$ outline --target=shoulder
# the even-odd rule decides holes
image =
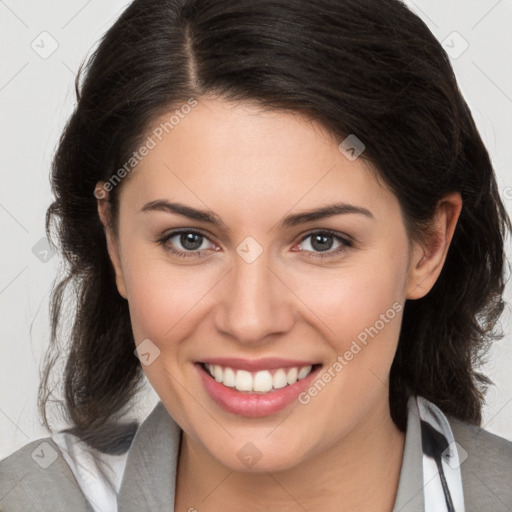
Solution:
[[[491,433],[479,427],[448,417],[460,457],[461,463],[460,467],[464,490],[467,512],[479,510],[507,511],[512,509],[512,442]]]
[[[93,510],[82,493],[69,467],[62,457],[58,448],[52,438],[46,437],[29,443],[7,457],[0,461],[0,511],[5,512],[14,512],[30,510],[52,510],[52,512],[73,510],[77,512],[88,512]]]

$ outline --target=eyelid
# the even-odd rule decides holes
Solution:
[[[328,228],[316,228],[308,231],[303,234],[299,235],[299,241],[302,242],[307,238],[313,235],[318,234],[327,234],[332,236],[335,238],[340,239],[347,243],[354,244],[355,240],[350,236],[344,233],[339,232]]]
[[[332,251],[308,251],[300,250],[294,252],[301,252],[309,255],[306,257],[317,258],[324,258],[335,257],[353,247],[355,243],[354,239],[348,235],[326,228],[315,228],[299,235],[299,240],[294,245],[300,244],[308,238],[317,234],[325,234],[334,238],[341,243],[340,247]],[[205,234],[201,229],[193,228],[175,228],[157,238],[156,242],[164,246],[165,250],[183,257],[195,257],[202,258],[201,254],[207,250],[203,249],[191,251],[188,251],[165,247],[165,244],[172,238],[183,233],[192,233],[204,238],[214,245],[219,246],[216,242],[212,241],[209,234]]]
[[[217,242],[214,241],[212,235],[208,234],[199,229],[195,228],[174,228],[160,236],[155,241],[164,245],[167,241],[176,236],[185,233],[192,233],[202,237],[207,240],[213,245],[218,246]],[[192,254],[201,252],[197,250],[195,251],[186,251]]]
[[[336,259],[355,246],[355,242],[353,238],[342,233],[329,229],[316,228],[311,230],[304,234],[300,235],[299,244],[311,237],[318,234],[325,234],[337,240],[342,245],[334,250],[320,251],[300,250],[295,252],[301,252],[305,254],[307,258],[319,260]]]

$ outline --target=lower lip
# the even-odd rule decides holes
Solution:
[[[269,415],[281,411],[297,399],[298,395],[310,386],[312,381],[321,369],[321,365],[314,369],[304,378],[292,385],[288,385],[277,390],[262,394],[241,392],[233,388],[228,387],[218,382],[204,369],[200,363],[194,363],[206,390],[215,403],[228,412],[239,415],[254,417],[259,417]]]

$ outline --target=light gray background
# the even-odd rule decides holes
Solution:
[[[3,50],[0,66],[1,157],[0,222],[2,249],[0,256],[0,391],[0,459],[28,442],[48,435],[41,426],[36,405],[40,366],[49,336],[48,303],[51,286],[59,265],[59,257],[45,252],[44,229],[45,212],[52,199],[48,176],[52,156],[59,136],[74,105],[74,78],[79,65],[129,2],[125,0],[0,0],[0,40]],[[494,163],[500,188],[508,210],[512,216],[512,5],[509,0],[417,0],[406,2],[425,22],[450,53],[457,78]],[[512,325],[508,309],[500,320],[506,337],[494,346],[484,369],[497,385],[488,392],[483,424],[486,429],[512,440]],[[133,416],[143,419],[158,398],[148,385]],[[506,300],[511,301],[511,287],[507,286]]]

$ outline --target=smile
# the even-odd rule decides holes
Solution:
[[[197,370],[204,389],[211,400],[225,411],[236,415],[250,417],[262,417],[277,413],[294,403],[298,403],[297,399],[299,394],[309,387],[320,371],[323,365],[302,361],[295,361],[276,359],[255,362],[237,359],[219,359],[203,362],[196,362],[194,365]]]
[[[250,372],[250,371],[217,365],[203,363],[203,368],[218,382],[229,388],[234,388],[239,391],[257,393],[268,393],[294,384],[299,380],[301,380],[308,376],[312,370],[313,366],[309,365],[300,367],[282,368]]]

